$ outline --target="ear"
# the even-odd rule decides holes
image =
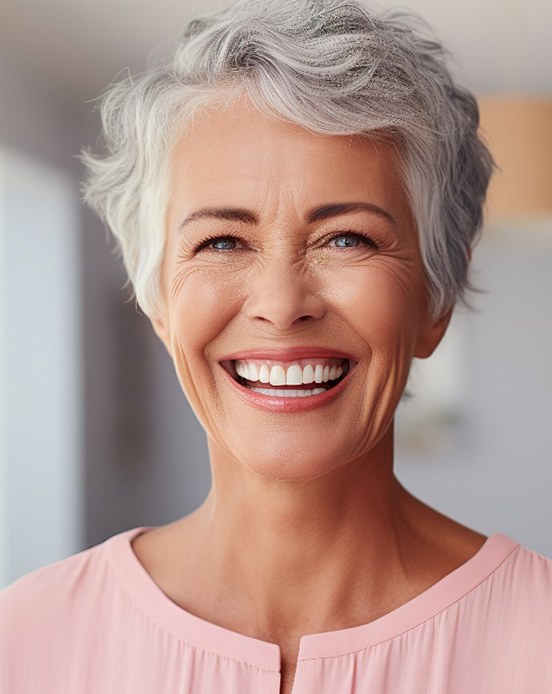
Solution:
[[[170,355],[172,354],[171,349],[170,331],[168,327],[167,323],[164,317],[151,317],[150,321],[154,330],[156,334],[162,342]]]
[[[414,356],[418,358],[427,358],[433,353],[441,341],[447,329],[451,319],[453,309],[451,308],[435,321],[430,322],[419,336],[416,346]]]

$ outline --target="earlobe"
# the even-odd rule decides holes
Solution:
[[[454,307],[452,307],[441,315],[435,322],[430,323],[419,337],[414,355],[416,358],[428,358],[433,353],[440,343],[443,338],[450,323]],[[466,250],[468,257],[468,264],[472,259],[472,249],[469,245]]]
[[[156,334],[162,342],[167,350],[170,355],[171,353],[170,332],[167,328],[165,321],[162,318],[154,317],[150,319],[153,328]]]
[[[428,358],[435,350],[441,341],[445,334],[452,316],[453,309],[452,308],[447,311],[439,318],[434,322],[430,323],[419,337],[414,355],[416,358]]]

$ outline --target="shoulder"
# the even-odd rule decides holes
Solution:
[[[504,640],[513,634],[522,635],[534,642],[539,641],[548,648],[552,643],[552,560],[538,553],[518,544],[477,589],[471,602],[474,617],[484,618],[489,628],[494,627]]]
[[[0,674],[5,677],[7,672],[22,672],[29,661],[40,662],[61,657],[69,652],[79,634],[84,638],[92,638],[95,627],[112,606],[118,595],[118,582],[111,568],[109,555],[111,543],[119,536],[114,536],[102,543],[26,574],[0,592]],[[83,630],[84,623],[88,627]]]
[[[46,618],[54,614],[59,614],[60,608],[70,605],[77,595],[91,588],[91,584],[102,570],[104,542],[66,558],[30,572],[17,580],[0,592],[0,624],[4,626],[14,619],[18,622],[25,622],[29,619],[35,619],[39,614]]]
[[[518,545],[507,558],[497,572],[498,576],[512,588],[520,589],[524,587],[531,587],[530,593],[552,598],[552,560],[522,545]]]
[[[458,658],[457,668],[466,672],[476,663],[477,686],[469,687],[470,691],[486,691],[537,692],[552,691],[552,662],[550,658],[550,650],[552,646],[552,561],[518,543],[489,574],[458,605],[461,624],[461,637],[455,641]]]

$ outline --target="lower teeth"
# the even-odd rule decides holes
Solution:
[[[266,389],[253,387],[248,387],[252,390],[261,394],[279,397],[303,397],[320,394],[326,392],[327,389],[323,388],[319,388],[303,390],[270,389]]]

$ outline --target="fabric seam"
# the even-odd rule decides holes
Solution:
[[[123,581],[116,564],[111,555],[111,551],[107,551],[107,560],[110,567],[117,577],[117,582],[119,589],[124,595],[127,601],[136,609],[152,624],[159,630],[164,633],[168,633],[182,643],[192,649],[196,649],[210,655],[226,659],[241,665],[245,664],[250,667],[262,672],[281,674],[280,670],[273,670],[262,667],[246,661],[238,660],[227,655],[211,651],[207,649],[189,642],[177,634],[161,625],[145,610],[132,597],[126,589]]]
[[[469,590],[457,599],[448,604],[440,610],[418,623],[388,638],[383,639],[368,646],[335,655],[323,656],[317,656],[298,659],[298,663],[319,660],[325,660],[338,658],[369,650],[375,647],[391,641],[398,638],[411,631],[418,628],[437,617],[444,612],[463,600],[478,588],[494,574],[496,574],[510,557],[521,548],[521,544],[517,544],[504,558],[502,561]]]

